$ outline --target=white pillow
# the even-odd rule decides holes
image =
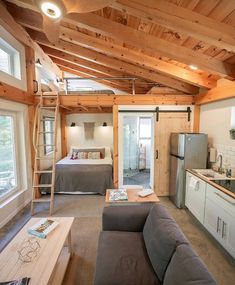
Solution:
[[[86,147],[80,146],[70,146],[70,150],[68,156],[71,156],[72,154],[72,150],[75,149],[99,149],[105,148],[105,158],[111,158],[111,152],[110,147],[103,147],[89,146],[90,147],[84,146]]]

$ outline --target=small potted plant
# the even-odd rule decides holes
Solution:
[[[235,129],[233,128],[234,129],[230,129],[229,133],[230,131],[230,138],[234,140],[235,140]]]

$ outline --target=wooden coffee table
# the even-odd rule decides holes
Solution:
[[[138,196],[138,191],[139,193],[140,189],[127,189],[128,199],[129,200],[123,201],[109,201],[109,195],[111,190],[115,190],[113,189],[107,189],[106,192],[105,202],[110,204],[111,205],[122,205],[133,204],[152,203],[156,203],[160,202],[160,201],[156,194],[154,193],[146,197],[142,197]]]
[[[30,227],[38,222],[42,218],[31,218],[29,221],[13,239],[0,255],[0,282],[14,280],[26,277],[30,278],[29,285],[44,285],[49,284],[58,285],[62,283],[72,252],[71,237],[71,229],[74,219],[73,217],[50,217],[50,219],[58,221],[59,225],[44,239],[35,237],[35,241],[39,242],[40,248],[35,258],[31,262],[27,263],[20,260],[18,250],[22,249],[22,245],[30,238],[34,237],[34,236],[28,234],[27,231]]]

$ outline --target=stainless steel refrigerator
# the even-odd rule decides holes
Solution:
[[[185,205],[185,187],[186,173],[186,169],[202,169],[206,168],[207,160],[208,147],[207,146],[208,142],[208,138],[206,134],[190,133],[172,133],[170,139],[170,198],[178,208],[183,208]]]

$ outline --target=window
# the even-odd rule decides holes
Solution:
[[[53,150],[53,146],[54,138],[53,140],[54,134],[54,118],[52,117],[48,117],[44,116],[43,119],[44,119],[43,124],[43,132],[47,132],[45,133],[44,134],[44,154],[46,155],[50,154]]]
[[[15,132],[15,119],[14,115],[10,114],[5,114],[1,112],[0,115],[0,198],[13,191],[16,190],[17,186],[16,157],[16,146],[14,134]]]
[[[139,120],[139,138],[142,139],[150,139],[151,137],[151,118],[147,118],[141,117]]]
[[[0,37],[0,70],[18,79],[21,79],[20,64],[20,57],[19,52],[5,41]]]

